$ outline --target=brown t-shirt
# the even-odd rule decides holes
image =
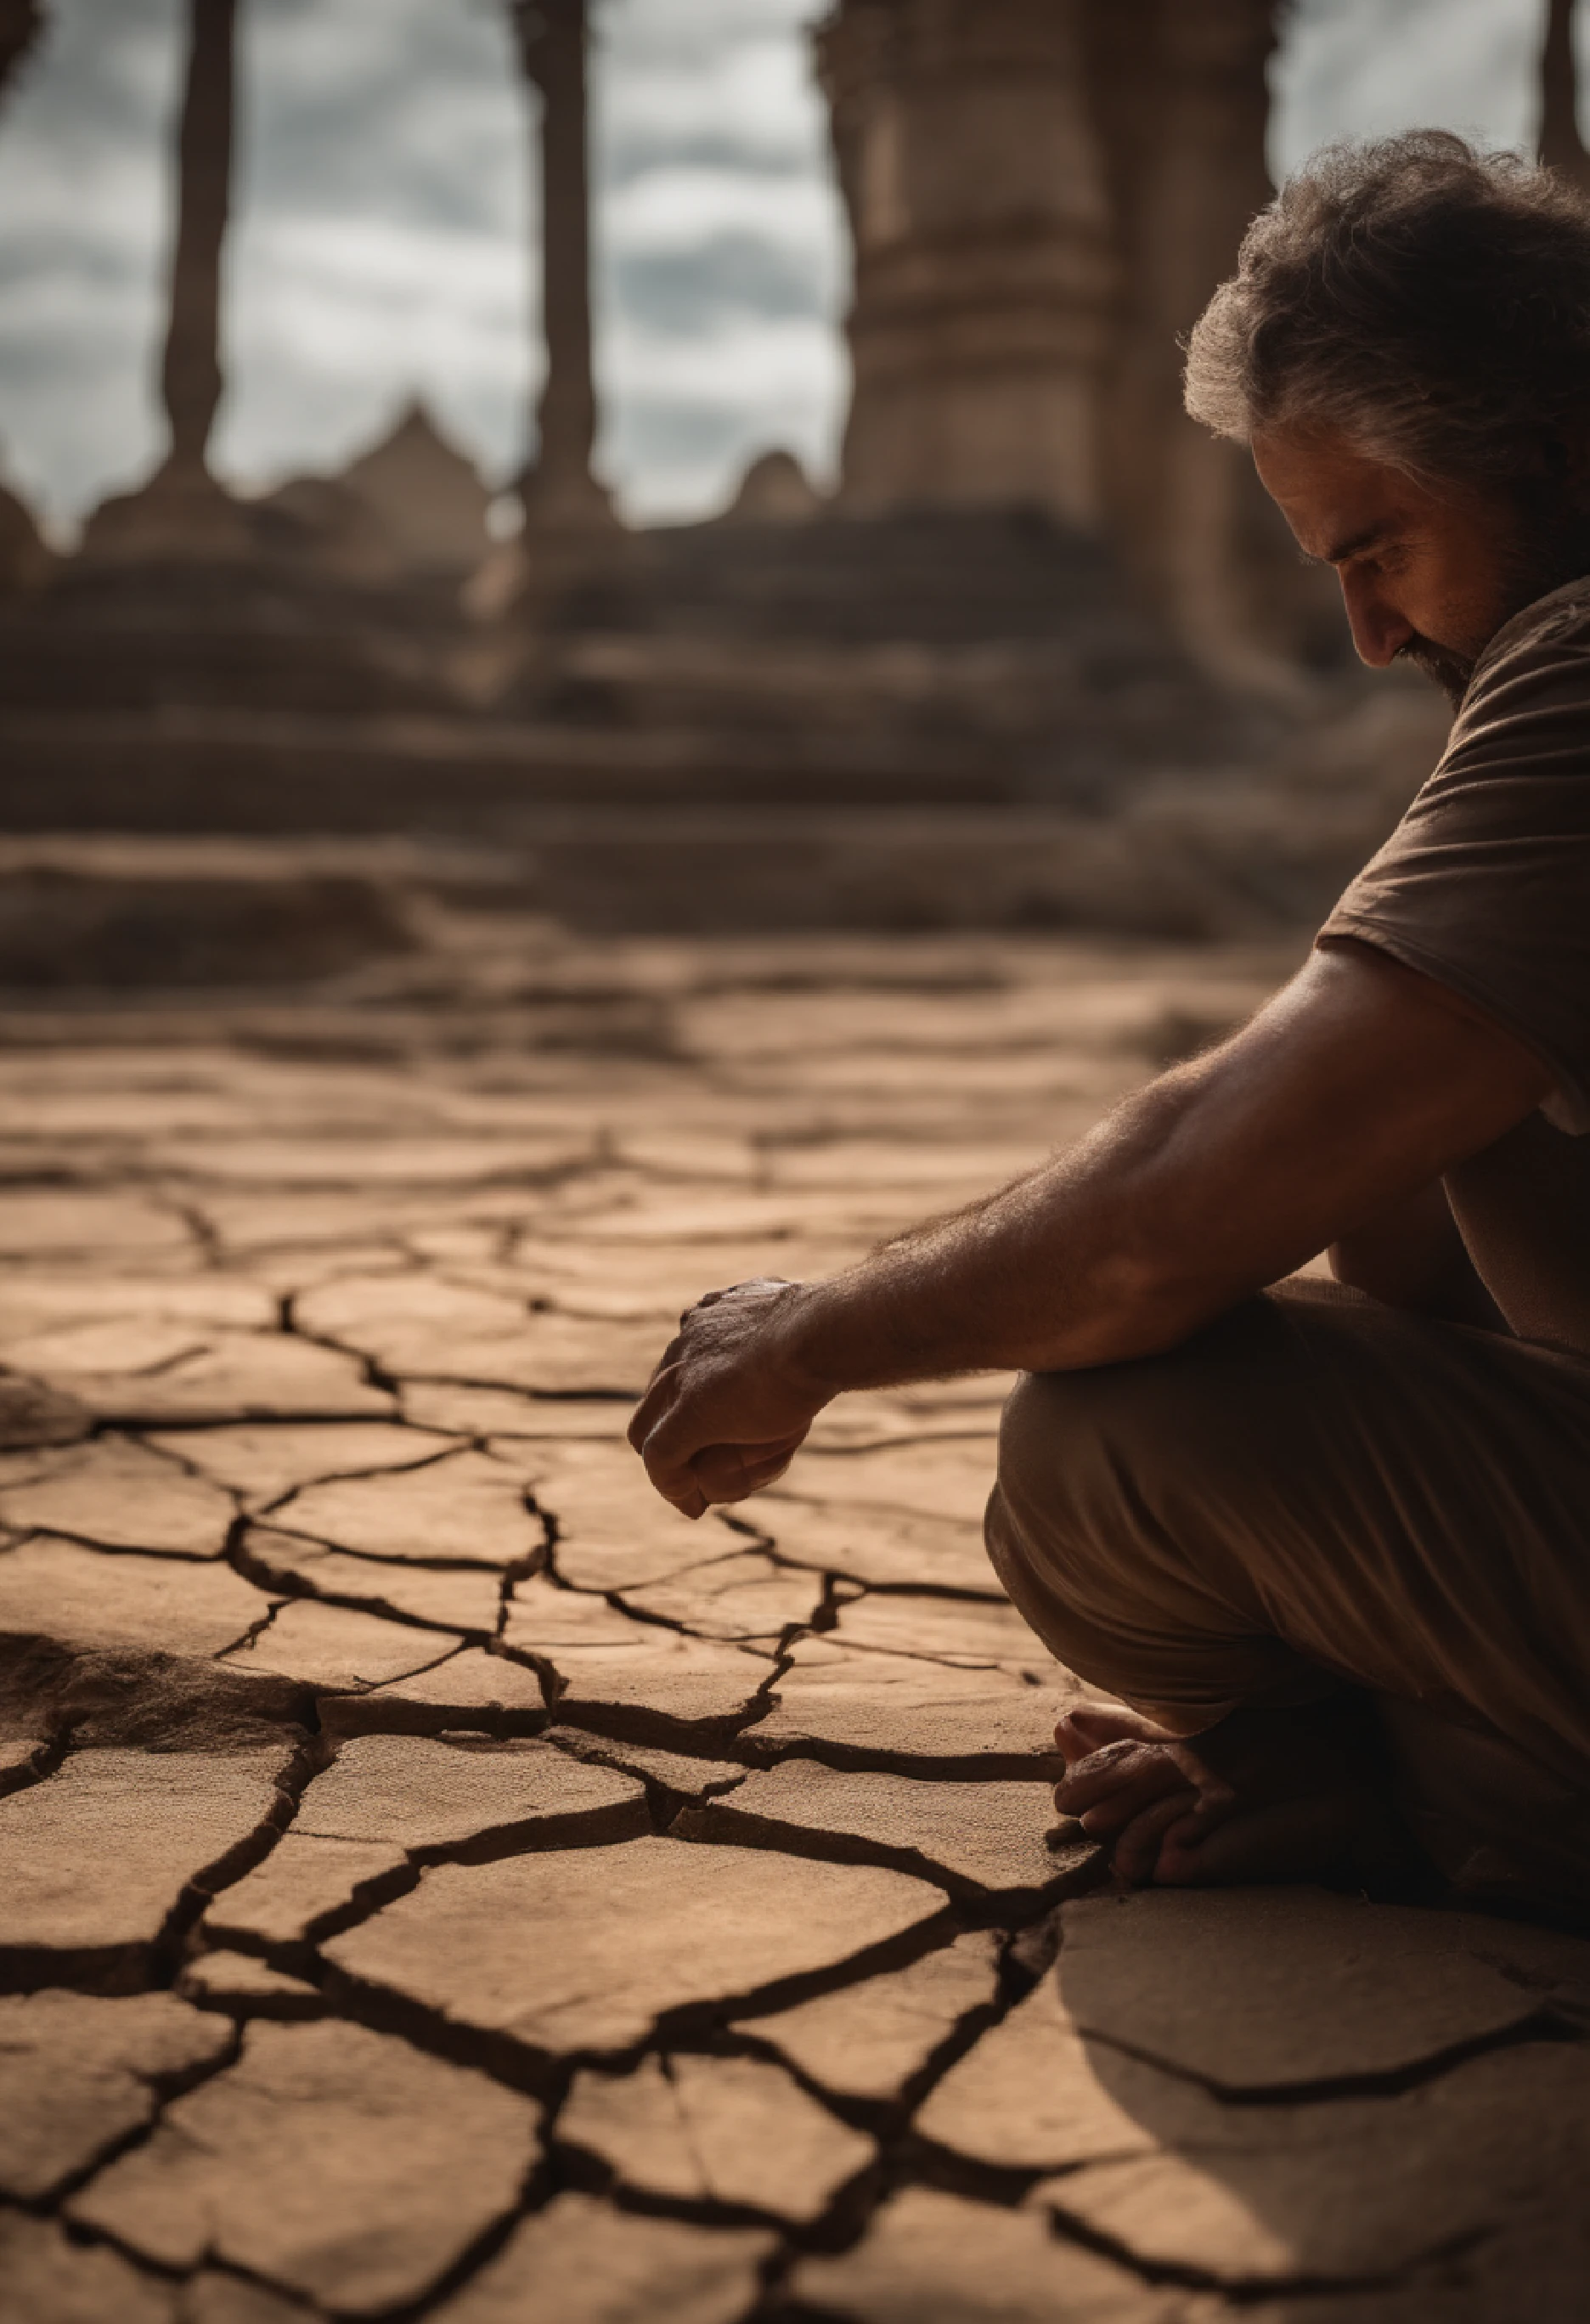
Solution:
[[[1541,598],[1499,630],[1477,664],[1440,761],[1390,839],[1346,891],[1319,936],[1368,942],[1461,996],[1515,1035],[1554,1072],[1557,1085],[1539,1114],[1448,1177],[1448,1196],[1476,1265],[1515,1332],[1590,1354],[1590,577]]]

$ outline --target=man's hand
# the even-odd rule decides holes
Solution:
[[[1159,1353],[1333,1244],[1346,1244],[1517,1129],[1552,1090],[1553,1071],[1505,1031],[1426,978],[1364,945],[1318,950],[1292,982],[1224,1047],[1176,1068],[1125,1102],[1081,1142],[979,1203],[901,1236],[834,1278],[801,1285],[761,1278],[710,1295],[685,1315],[629,1432],[659,1492],[691,1517],[772,1483],[833,1395],[983,1370],[1069,1371]]]
[[[802,1375],[791,1353],[789,1325],[803,1286],[777,1278],[760,1277],[706,1295],[681,1317],[679,1333],[666,1351],[627,1432],[657,1491],[685,1516],[696,1519],[715,1503],[737,1501],[771,1483],[785,1471],[829,1393]]]

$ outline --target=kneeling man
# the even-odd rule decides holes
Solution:
[[[630,1432],[657,1489],[689,1517],[770,1484],[835,1394],[979,1369],[1016,1368],[987,1526],[990,1554],[1016,1607],[1065,1665],[1114,1698],[1065,1720],[1060,1805],[1108,1840],[1123,1877],[1164,1884],[1370,1872],[1413,1840],[1460,1888],[1590,1900],[1590,215],[1549,175],[1425,133],[1317,159],[1258,219],[1190,342],[1186,399],[1195,418],[1244,442],[1306,554],[1335,567],[1362,659],[1420,664],[1457,705],[1449,747],[1392,837],[1344,893],[1301,973],[1234,1038],[1149,1085],[1076,1148],[959,1215],[923,1225],[833,1280],[747,1283],[702,1300],[665,1356]],[[1328,1247],[1335,1282],[1288,1277]]]

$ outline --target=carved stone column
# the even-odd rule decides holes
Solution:
[[[592,473],[597,416],[592,352],[587,76],[588,22],[586,0],[510,0],[524,70],[540,97],[539,172],[541,201],[542,311],[547,372],[536,414],[539,449],[520,486],[528,528],[606,527],[613,521],[608,496]]]
[[[179,221],[170,276],[169,325],[161,378],[170,437],[170,465],[180,469],[204,469],[207,446],[223,389],[219,346],[222,254],[229,211],[233,132],[236,0],[190,0],[190,42],[187,81],[179,136]]]
[[[1093,529],[1102,517],[1097,385],[1106,350],[1112,280],[1107,198],[1086,102],[1079,0],[844,0],[817,32],[818,69],[832,107],[836,158],[852,227],[856,289],[848,326],[855,386],[844,451],[841,503],[860,513],[905,508],[1035,505],[1080,528]]]
[[[1563,175],[1581,191],[1590,195],[1590,159],[1579,127],[1574,0],[1548,0],[1547,24],[1540,61],[1539,160]]]
[[[1235,678],[1273,679],[1318,615],[1281,521],[1258,485],[1246,450],[1213,439],[1182,412],[1181,343],[1218,281],[1234,271],[1244,229],[1273,193],[1264,155],[1269,102],[1266,70],[1275,37],[1273,0],[1087,0],[1086,29],[1093,110],[1106,154],[1122,287],[1104,398],[1104,473],[1109,533],[1129,567],[1202,663]]]
[[[38,0],[0,0],[0,91],[4,88],[14,68],[38,38],[42,29],[43,18]]]
[[[168,327],[161,369],[161,389],[170,442],[163,463],[142,491],[105,503],[87,529],[83,550],[92,558],[230,557],[248,553],[253,542],[245,516],[208,472],[207,448],[224,386],[220,355],[222,256],[229,213],[233,134],[236,0],[189,0],[189,37],[187,74],[178,139],[178,217],[169,289]]]

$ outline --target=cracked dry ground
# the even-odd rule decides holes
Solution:
[[[97,1417],[86,1442],[0,1460],[0,2314],[11,2324],[280,2324],[316,2316],[552,2324],[1215,2319],[1581,2319],[1586,2305],[1590,1945],[1566,1932],[1312,1891],[1116,1895],[1076,1832],[1051,1834],[1049,1730],[1073,1688],[1002,1602],[979,1545],[1002,1381],[979,1379],[838,1405],[776,1493],[690,1528],[651,1498],[620,1437],[629,1401],[685,1298],[750,1270],[826,1270],[914,1215],[956,1202],[1078,1130],[1162,1056],[1245,1010],[1279,969],[1276,959],[926,943],[570,950],[535,1000],[35,1014],[9,1030],[2,1359],[73,1388]]]

